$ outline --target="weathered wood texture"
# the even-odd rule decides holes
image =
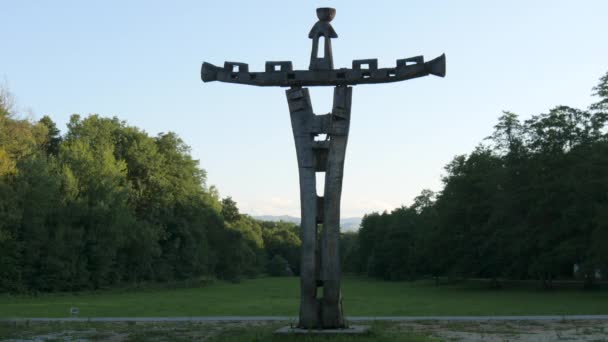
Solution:
[[[300,186],[302,243],[300,316],[299,327],[306,328],[344,328],[344,322],[341,301],[340,281],[339,236],[340,206],[344,161],[349,128],[352,87],[338,86],[334,92],[334,102],[332,113],[324,115],[315,115],[312,108],[308,89],[296,87],[286,91],[290,112],[299,169]],[[316,172],[325,172],[325,187],[323,197],[319,197],[316,192]],[[327,134],[326,141],[314,141],[317,134]],[[323,298],[317,300],[317,292],[319,286],[323,287]],[[317,235],[318,224],[322,224],[322,233],[320,239]]]
[[[324,195],[324,222],[322,234],[321,273],[324,288],[322,306],[322,324],[324,328],[344,327],[341,297],[340,282],[341,277],[339,247],[340,229],[340,209],[343,173],[350,121],[350,113],[352,93],[352,87],[339,86],[334,88],[334,101],[331,116],[331,127],[329,133],[329,148],[327,160]]]
[[[216,81],[259,86],[278,86],[285,87],[308,86],[329,86],[386,83],[397,82],[432,75],[444,77],[446,72],[446,55],[442,55],[425,63],[421,56],[396,60],[396,67],[382,68],[377,68],[377,61],[369,64],[369,60],[354,60],[352,69],[343,68],[330,70],[290,70],[286,67],[281,67],[263,72],[250,72],[247,64],[231,62],[226,62],[224,67],[219,67],[207,62],[203,63],[201,70],[201,77],[204,82]],[[268,62],[266,63],[284,64],[292,62]],[[361,69],[362,64],[369,67],[365,69]]]
[[[300,299],[300,321],[299,326],[305,328],[312,328],[320,326],[319,315],[319,307],[317,299],[317,286],[316,282],[317,266],[317,200],[316,189],[315,160],[313,148],[313,136],[312,129],[314,117],[308,89],[298,88],[293,88],[286,91],[290,113],[298,163],[299,172],[301,214],[301,256],[300,279],[301,294]]]

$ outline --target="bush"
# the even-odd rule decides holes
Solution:
[[[293,276],[293,272],[292,272],[286,259],[279,255],[274,255],[268,264],[267,269],[269,276]]]

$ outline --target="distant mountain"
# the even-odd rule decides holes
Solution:
[[[271,216],[273,215],[263,215],[261,216],[254,216],[254,218],[258,220],[269,221],[282,221],[294,223],[296,224],[300,224],[300,218],[287,215]],[[357,231],[359,228],[362,219],[359,217],[352,217],[350,218],[345,218],[341,219],[341,227],[342,231]]]
[[[357,217],[353,217],[349,218],[345,218],[341,219],[341,227],[342,231],[357,231],[359,230],[362,219],[363,218]]]

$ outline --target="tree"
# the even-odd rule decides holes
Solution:
[[[274,255],[272,259],[269,261],[267,269],[269,275],[274,276],[292,276],[293,274],[289,266],[288,262],[284,258],[279,255]]]
[[[591,105],[591,110],[601,113],[606,114],[608,113],[608,72],[602,76],[599,83],[593,89],[594,93],[592,94],[599,97],[599,101]]]
[[[294,224],[286,222],[277,222],[261,221],[262,235],[264,242],[264,247],[268,258],[271,259],[275,256],[280,256],[287,261],[289,268],[297,275],[299,275],[300,265],[300,251],[301,241],[298,235],[299,228]]]
[[[358,241],[357,240],[358,236],[357,232],[345,232],[340,234],[340,246],[341,268],[344,273],[355,273],[359,272],[359,268],[357,264],[360,260],[359,251]]]
[[[222,198],[221,205],[221,213],[224,218],[227,222],[233,222],[237,221],[240,217],[241,216],[236,203],[230,196],[223,199]]]
[[[57,129],[56,125],[49,116],[43,116],[39,123],[45,126],[47,131],[47,136],[43,145],[44,151],[49,155],[57,156],[59,152],[59,149],[62,138],[61,138],[59,129]]]

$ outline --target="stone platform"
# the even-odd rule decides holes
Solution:
[[[348,327],[341,329],[305,329],[289,326],[282,327],[275,331],[275,334],[292,334],[301,335],[299,334],[308,335],[340,335],[345,334],[352,335],[365,334],[369,332],[371,326],[361,325],[352,325]]]

